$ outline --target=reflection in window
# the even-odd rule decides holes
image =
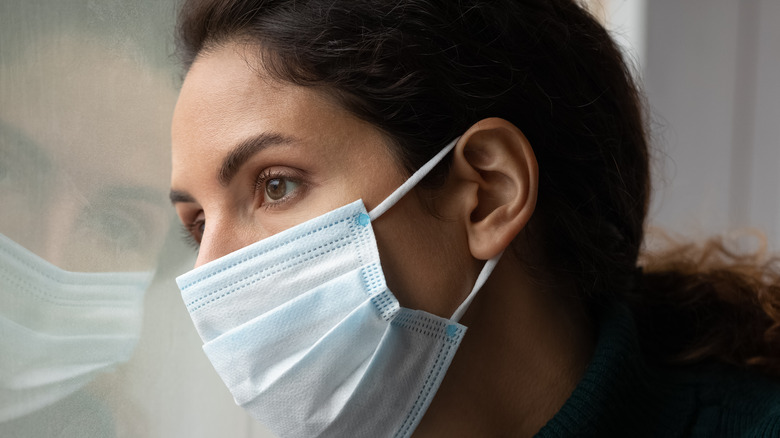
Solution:
[[[89,386],[96,377],[131,359],[142,330],[144,295],[152,278],[173,214],[168,204],[169,140],[168,129],[176,92],[165,37],[172,24],[173,2],[85,2],[3,2],[0,6],[0,436],[116,436],[115,416],[101,395]]]

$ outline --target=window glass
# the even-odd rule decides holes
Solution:
[[[172,40],[175,5],[173,1],[10,1],[0,2],[0,436],[28,437],[201,436],[264,436],[233,401],[204,356],[172,278],[192,266],[192,251],[180,243],[168,197],[170,165],[170,121],[180,79],[173,55]]]

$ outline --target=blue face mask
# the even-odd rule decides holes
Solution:
[[[361,199],[211,262],[177,278],[186,306],[204,343],[203,349],[238,403],[280,437],[348,437],[352,436],[407,437],[414,431],[438,389],[467,328],[457,322],[498,261],[499,256],[487,262],[469,296],[449,320],[423,311],[402,308],[386,284],[371,223],[404,196],[455,146],[456,139],[369,214]]]
[[[0,233],[0,423],[24,416],[56,402],[84,387],[98,375],[129,359],[140,336],[143,313],[143,296],[153,276],[152,272],[90,273],[65,271],[41,258]]]

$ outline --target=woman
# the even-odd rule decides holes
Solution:
[[[617,48],[602,27],[572,0],[476,1],[188,1],[181,10],[178,38],[187,73],[174,116],[172,199],[189,236],[199,248],[195,270],[177,279],[208,356],[240,405],[281,436],[713,436],[776,436],[780,430],[780,323],[776,271],[721,265],[717,247],[709,265],[695,266],[665,257],[637,268],[649,193],[648,149],[638,92]]]

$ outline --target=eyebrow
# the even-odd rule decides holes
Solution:
[[[17,154],[9,156],[13,160],[25,160],[29,162],[13,162],[13,166],[30,166],[30,170],[34,170],[33,174],[37,177],[43,173],[48,172],[54,167],[46,150],[19,129],[0,119],[0,158],[6,159],[5,154]],[[121,184],[113,184],[106,188],[99,188],[96,193],[101,199],[118,202],[131,201],[140,201],[152,204],[165,206],[165,196],[163,190],[153,186]]]
[[[137,185],[133,186],[127,185],[114,185],[99,191],[103,199],[125,201],[139,201],[151,204],[165,206],[165,195],[163,190],[150,186],[145,186]]]
[[[277,145],[288,144],[296,141],[296,138],[272,132],[259,134],[242,141],[235,146],[227,155],[223,160],[217,178],[218,182],[224,187],[228,186],[239,170],[250,158],[266,148]],[[195,198],[185,191],[171,189],[169,195],[170,203],[190,203],[195,202]]]
[[[233,148],[224,159],[218,175],[218,181],[223,186],[228,186],[235,175],[242,166],[253,156],[263,150],[271,146],[291,143],[296,139],[275,133],[263,133],[247,139],[243,141]]]
[[[194,203],[195,201],[193,197],[186,192],[172,189],[169,194],[169,198],[172,204],[181,203]]]
[[[20,160],[27,160],[23,164],[17,161],[13,166],[21,166],[28,165],[32,168],[41,173],[50,171],[53,168],[49,154],[43,147],[16,127],[0,119],[0,156],[5,160],[9,158]]]

